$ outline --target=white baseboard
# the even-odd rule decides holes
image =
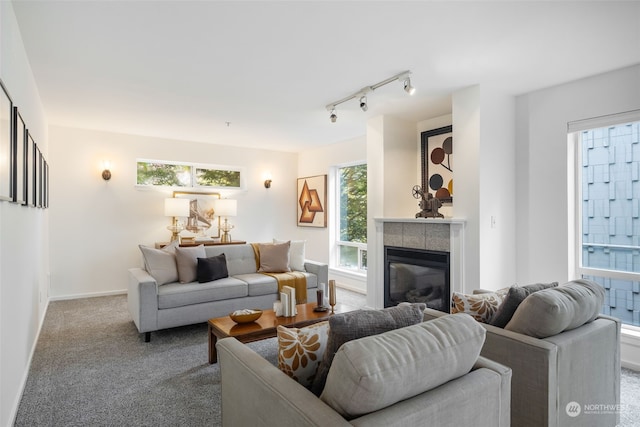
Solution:
[[[636,371],[640,371],[640,332],[633,330],[623,328],[621,332],[621,365],[626,368]]]
[[[340,287],[357,293],[366,294],[367,287],[366,289],[367,280],[366,275],[360,274],[356,274],[349,272],[333,268],[329,270],[329,279],[333,279],[336,280],[336,285]]]
[[[118,295],[126,294],[128,290],[124,289],[122,290],[109,291],[90,293],[76,294],[64,295],[60,296],[50,297],[50,301],[72,300],[75,299],[87,298],[107,296]]]

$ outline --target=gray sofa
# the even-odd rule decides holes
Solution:
[[[403,426],[502,427],[510,425],[510,391],[511,369],[479,356],[485,333],[470,316],[463,314],[426,322],[347,342],[340,347],[331,365],[324,390],[318,397],[247,346],[232,338],[221,339],[217,344],[221,375],[222,409],[222,426],[244,426],[253,425],[286,427],[315,426]]]
[[[513,372],[511,390],[511,425],[521,427],[582,427],[591,426],[614,427],[619,423],[620,383],[620,321],[614,318],[602,315],[579,327],[544,338],[537,338],[479,322],[487,330],[486,339],[481,352],[482,356],[511,368]],[[426,308],[424,320],[435,319],[447,314]],[[540,324],[542,319],[529,319],[532,325]],[[581,413],[575,412],[579,406]]]
[[[145,341],[149,341],[151,332],[163,329],[205,322],[211,318],[225,316],[236,310],[245,308],[272,309],[273,303],[279,299],[278,286],[276,278],[257,272],[254,250],[250,244],[226,245],[204,246],[206,257],[213,257],[225,253],[229,277],[203,283],[194,282],[188,283],[172,282],[159,285],[156,279],[144,268],[129,268],[128,295],[128,308],[138,331],[145,334]],[[328,265],[304,259],[304,273],[306,277],[308,301],[315,301],[315,290],[319,283],[328,283]]]

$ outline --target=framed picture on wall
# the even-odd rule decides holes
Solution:
[[[214,206],[214,200],[220,199],[220,194],[212,192],[208,193],[200,192],[174,191],[172,197],[177,198],[190,199],[190,213],[185,225],[185,229],[198,235],[204,235],[216,238],[220,238],[220,226],[221,222],[220,217],[215,213]]]
[[[27,196],[26,201],[26,205],[35,207],[36,203],[35,201],[36,193],[35,181],[36,149],[36,145],[30,132],[27,129],[27,147],[26,178]]]
[[[13,168],[14,172],[13,177],[14,184],[13,201],[20,204],[26,204],[27,196],[26,175],[27,159],[26,155],[27,141],[27,131],[25,123],[16,106],[14,108],[15,137],[15,155],[13,161]]]
[[[13,117],[14,111],[12,101],[2,81],[0,81],[0,200],[13,201],[13,170],[14,146]]]
[[[452,126],[446,126],[421,133],[421,151],[422,189],[425,194],[430,193],[439,200],[444,203],[453,203],[453,141]]]
[[[301,227],[327,227],[327,211],[326,207],[327,195],[327,175],[320,175],[307,177],[297,179],[297,225]]]

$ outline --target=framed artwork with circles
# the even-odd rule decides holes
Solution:
[[[431,193],[432,195],[443,203],[453,203],[453,142],[452,125],[439,128],[427,131],[421,133],[421,153],[422,187],[425,192]]]

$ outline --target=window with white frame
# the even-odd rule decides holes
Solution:
[[[366,273],[367,265],[367,164],[361,164],[336,168],[336,208],[337,212],[336,243],[336,267],[359,273]]]
[[[138,159],[137,163],[136,184],[140,186],[151,186],[181,187],[215,189],[244,189],[243,171],[240,167],[166,161]]]
[[[640,111],[569,123],[569,140],[574,146],[576,160],[575,201],[576,219],[576,242],[575,255],[577,275],[596,282],[605,287],[606,295],[603,313],[617,317],[626,325],[640,326]]]

